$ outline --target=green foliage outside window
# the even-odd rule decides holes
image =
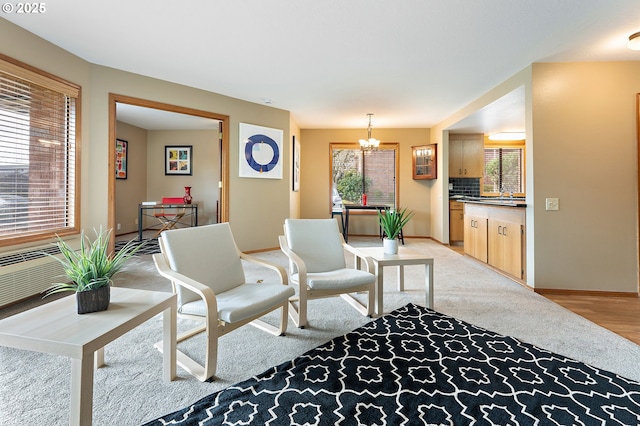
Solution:
[[[361,174],[352,170],[350,170],[345,172],[341,179],[337,183],[336,187],[338,192],[344,201],[353,202],[360,202],[363,191],[363,179]],[[371,180],[370,178],[365,178],[365,183],[370,184]]]

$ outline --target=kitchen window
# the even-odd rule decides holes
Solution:
[[[484,171],[481,183],[481,189],[482,195],[489,196],[497,196],[501,194],[508,196],[511,194],[518,197],[523,197],[525,194],[525,172],[525,156],[524,141],[518,141],[507,143],[497,144],[485,143],[484,152]]]
[[[397,180],[398,143],[381,143],[378,149],[372,150],[361,150],[359,144],[331,143],[330,148],[332,161],[331,166],[332,187],[337,190],[343,202],[360,204],[363,192],[367,197],[367,204],[375,205],[379,204],[393,206],[397,205]]]
[[[76,118],[80,91],[79,87],[4,56],[0,56],[0,246],[52,237],[78,231],[77,168]]]

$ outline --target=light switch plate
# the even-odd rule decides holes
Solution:
[[[559,210],[559,199],[557,198],[546,198],[546,210],[549,211],[555,211]]]

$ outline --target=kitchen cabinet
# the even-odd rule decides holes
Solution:
[[[429,144],[431,145],[416,146],[412,147],[413,169],[413,180],[430,179],[437,179],[437,160],[436,156],[437,148],[437,144]]]
[[[464,253],[486,263],[488,258],[487,227],[487,217],[480,215],[472,215],[464,214]]]
[[[497,206],[486,204],[464,202],[464,249],[465,253],[517,279],[524,280],[526,260],[525,251],[525,241],[526,209],[522,207],[515,207]]]
[[[451,244],[458,242],[462,242],[464,239],[464,220],[463,203],[458,201],[450,201],[450,210],[449,208],[450,216],[450,232],[449,239]]]
[[[520,279],[523,277],[522,256],[522,238],[524,231],[524,227],[522,223],[511,220],[488,219],[488,245],[489,249],[488,258],[488,263],[492,266]]]
[[[483,177],[484,149],[484,136],[481,134],[451,134],[449,140],[449,177],[460,177],[479,178]]]

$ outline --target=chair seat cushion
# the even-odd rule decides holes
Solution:
[[[233,323],[244,320],[260,313],[268,311],[281,304],[295,294],[294,288],[280,284],[258,283],[246,283],[222,293],[216,294],[218,309],[218,315],[219,319],[228,323]],[[180,313],[191,315],[206,316],[206,308],[203,300],[199,300],[184,304],[179,309]]]
[[[375,282],[375,276],[368,272],[355,269],[343,268],[331,271],[312,273],[307,273],[307,284],[310,289],[321,290],[327,290],[348,289],[353,287],[357,287],[369,284]],[[293,274],[291,280],[295,283],[299,283],[299,279],[298,274]]]

